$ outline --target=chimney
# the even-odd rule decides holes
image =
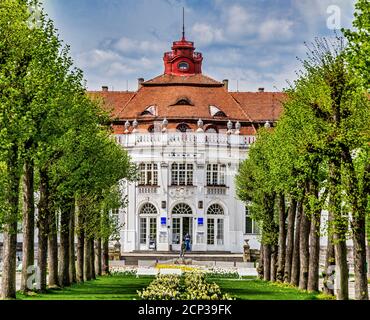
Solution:
[[[138,78],[138,89],[140,89],[141,88],[144,81],[145,81],[144,78]]]
[[[263,93],[261,92],[265,92],[265,88],[262,88],[262,87],[258,89],[258,92]]]
[[[223,82],[224,87],[227,92],[229,91],[229,80],[228,79],[224,79]]]
[[[109,88],[108,90],[108,86],[102,86],[102,91],[104,92],[108,92]]]

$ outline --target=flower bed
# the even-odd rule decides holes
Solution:
[[[239,275],[237,271],[236,270],[224,269],[216,267],[210,267],[206,272],[206,277],[209,278],[228,279],[235,279],[239,278]]]
[[[186,272],[183,276],[171,275],[158,275],[155,280],[151,282],[149,286],[142,291],[137,291],[140,298],[144,300],[233,300],[228,294],[222,294],[220,287],[216,283],[207,283],[205,274],[200,272]]]

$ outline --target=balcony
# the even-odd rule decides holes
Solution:
[[[256,136],[248,136],[232,134],[202,133],[189,132],[189,133],[174,132],[172,133],[135,133],[131,134],[115,135],[117,143],[127,148],[132,147],[167,146],[199,146],[197,147],[205,146],[226,147],[243,148],[247,148],[256,141]]]
[[[142,185],[144,186],[140,186],[136,187],[138,188],[138,193],[141,194],[157,194],[158,192],[158,188],[160,187],[156,186],[146,186]]]
[[[207,196],[208,195],[227,195],[227,189],[229,189],[225,186],[206,186],[205,191]]]

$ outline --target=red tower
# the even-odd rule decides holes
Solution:
[[[195,51],[194,42],[187,41],[185,37],[185,27],[183,23],[183,33],[181,41],[177,41],[173,42],[172,52],[166,52],[164,55],[165,74],[180,76],[187,76],[202,73],[202,64],[203,58],[201,53]]]

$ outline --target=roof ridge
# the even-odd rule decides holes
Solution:
[[[246,111],[241,107],[240,103],[233,95],[229,93],[229,94],[236,103],[242,112],[243,113],[245,114],[251,123],[253,123],[253,120],[252,119]]]
[[[134,92],[134,93],[130,99],[125,103],[120,112],[117,113],[117,118],[119,118],[120,117],[122,113],[130,102],[136,97],[138,93],[142,88],[141,87],[138,91]]]

